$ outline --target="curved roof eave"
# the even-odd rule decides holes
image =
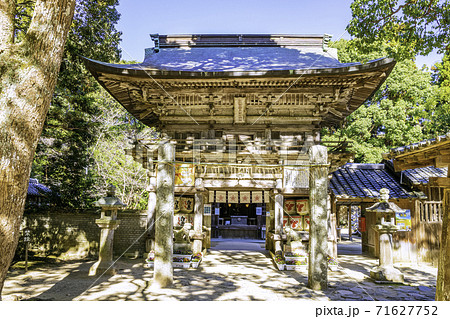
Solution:
[[[139,77],[143,78],[147,77],[170,78],[183,78],[187,79],[198,78],[212,78],[255,77],[291,77],[303,75],[330,75],[347,74],[373,71],[390,65],[394,66],[396,62],[393,58],[383,58],[371,61],[367,63],[356,63],[344,66],[324,68],[311,68],[288,70],[265,70],[243,71],[215,71],[211,72],[201,71],[179,71],[165,70],[150,68],[142,64],[114,64],[102,62],[83,57],[86,65],[89,70],[94,73],[103,73],[122,76]]]

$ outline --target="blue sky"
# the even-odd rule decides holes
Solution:
[[[142,62],[144,54],[144,48],[152,47],[153,43],[150,39],[149,34],[154,33],[165,34],[222,33],[311,34],[320,34],[327,33],[333,35],[332,41],[341,38],[350,39],[350,35],[344,30],[351,18],[350,0],[245,0],[183,0],[121,0],[118,10],[122,14],[117,29],[123,32],[121,46],[123,59]],[[437,54],[432,54],[427,57],[417,57],[417,65],[426,64],[430,66],[441,59]]]

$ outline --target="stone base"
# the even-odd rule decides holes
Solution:
[[[89,271],[89,276],[107,275],[110,276],[117,274],[116,270],[112,264],[112,262],[110,263],[102,263],[98,260],[96,263],[92,265]]]
[[[404,283],[404,275],[397,269],[392,266],[388,267],[379,266],[372,268],[370,272],[370,277],[375,280],[381,282],[400,283]]]

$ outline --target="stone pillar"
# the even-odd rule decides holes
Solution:
[[[274,215],[275,221],[274,247],[274,251],[276,252],[278,251],[282,251],[282,244],[283,216],[283,202],[284,196],[280,194],[276,194],[278,195],[275,195],[275,211]]]
[[[379,232],[380,236],[379,235],[380,249],[379,266],[373,268],[370,272],[370,277],[378,281],[386,282],[385,281],[391,282],[402,283],[404,282],[404,276],[398,269],[394,268],[393,263],[393,250],[392,233],[397,231],[398,227],[394,224],[393,219],[390,223],[385,223],[383,217],[381,224],[375,225],[374,228]]]
[[[393,266],[392,239],[392,234],[387,232],[380,231],[380,238],[379,236],[380,244],[380,251],[379,264],[392,267]]]
[[[117,274],[114,267],[113,256],[113,246],[114,232],[119,226],[120,222],[117,218],[118,209],[125,206],[115,195],[115,186],[109,185],[107,192],[107,196],[101,198],[93,204],[98,207],[101,207],[101,217],[95,220],[96,224],[101,228],[101,232],[99,246],[99,260],[93,265],[91,267],[89,271],[89,276],[104,275],[102,274],[111,275]]]
[[[379,254],[379,266],[372,268],[370,272],[370,277],[378,281],[404,283],[404,275],[398,270],[393,267],[393,249],[392,234],[397,231],[399,227],[395,225],[395,213],[406,212],[394,203],[388,201],[389,197],[389,190],[383,187],[380,191],[380,202],[373,205],[367,208],[366,211],[385,216],[391,221],[389,222],[385,222],[385,217],[381,217],[381,222],[371,227],[379,233],[379,245],[380,249]]]
[[[310,206],[309,267],[308,272],[308,285],[311,289],[318,290],[323,290],[327,289],[327,270],[328,266],[327,261],[328,246],[327,243],[328,239],[327,232],[327,204],[328,186],[327,149],[325,146],[318,145],[310,146],[309,153],[309,158],[311,166],[309,178],[310,196],[309,200]]]
[[[155,225],[156,203],[156,177],[150,177],[150,183],[148,187],[149,194],[148,197],[147,220],[147,225],[148,237],[146,245],[146,251],[150,251],[154,249],[155,233]]]
[[[90,268],[89,272],[89,276],[104,275],[115,275],[116,272],[113,261],[113,246],[114,232],[119,226],[121,220],[114,220],[110,219],[100,218],[95,221],[96,223],[101,229],[99,248],[99,260]]]
[[[204,203],[203,193],[197,191],[194,196],[194,233],[193,252],[194,254],[201,253],[203,249],[202,245],[203,241],[203,233],[202,229],[203,225]]]
[[[175,150],[174,145],[167,141],[161,143],[158,148],[158,161],[157,182],[156,195],[157,199],[156,204],[155,239],[155,252],[154,273],[153,286],[160,288],[170,287],[173,283],[173,226],[174,204],[174,184],[175,170],[174,163]]]

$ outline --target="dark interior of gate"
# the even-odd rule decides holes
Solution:
[[[233,203],[227,204],[213,203],[214,214],[211,219],[212,238],[223,239],[231,238],[234,239],[256,239],[260,240],[265,239],[265,227],[266,209],[264,204],[239,204]]]

